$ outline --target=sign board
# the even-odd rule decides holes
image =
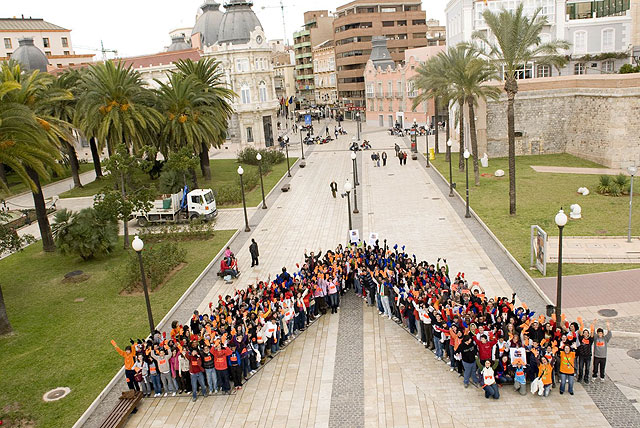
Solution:
[[[357,244],[359,241],[360,240],[359,235],[359,231],[356,229],[352,230],[349,230],[349,242],[353,244]]]
[[[514,364],[516,360],[521,360],[525,365],[527,360],[526,356],[526,352],[525,348],[520,347],[522,348],[511,348],[509,349],[510,357],[510,364]]]
[[[310,114],[306,114],[305,117],[305,125],[311,125],[312,123],[312,119]]]
[[[371,246],[375,246],[378,239],[378,234],[373,232],[371,232],[367,241],[367,244]]]
[[[531,228],[530,240],[531,252],[531,267],[537,268],[545,277],[546,275],[547,241],[547,233],[542,228],[537,225],[532,225]]]

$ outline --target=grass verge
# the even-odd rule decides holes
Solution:
[[[15,332],[12,336],[0,338],[0,352],[5,366],[0,394],[0,415],[5,406],[18,402],[22,413],[34,419],[38,428],[70,427],[103,389],[122,364],[122,359],[113,349],[109,342],[113,337],[121,347],[127,346],[129,337],[142,337],[148,333],[148,325],[143,295],[123,296],[119,294],[121,287],[114,279],[114,271],[126,261],[127,253],[120,245],[112,256],[86,262],[74,257],[43,253],[37,243],[0,261],[0,280],[9,317]],[[187,252],[187,264],[151,296],[154,319],[158,323],[233,234],[234,230],[219,230],[211,240],[200,241],[190,240],[179,243]],[[44,392],[59,386],[68,386],[72,391],[68,396],[56,402],[45,403],[42,399]],[[77,284],[61,282],[64,274],[74,270],[82,270],[91,276],[89,280]],[[79,298],[84,298],[83,302],[74,302]]]
[[[8,194],[4,189],[0,188],[0,199],[10,197],[30,190],[19,178],[16,174],[10,173],[6,175],[10,191]],[[65,168],[63,174],[49,180],[41,179],[41,185],[43,186],[49,184],[71,177],[71,172],[70,168]],[[80,174],[88,171],[93,170],[93,163],[80,163]]]
[[[505,177],[480,176],[480,186],[475,186],[471,161],[469,174],[470,186],[470,205],[524,268],[528,270],[530,261],[530,226],[538,224],[550,235],[558,235],[558,229],[554,222],[555,215],[561,207],[569,214],[571,205],[577,202],[582,208],[582,219],[569,221],[564,230],[564,236],[626,236],[627,231],[629,202],[628,196],[614,197],[601,195],[596,192],[599,175],[540,173],[534,171],[530,165],[577,167],[603,167],[595,163],[567,154],[554,154],[550,155],[518,156],[516,162],[517,216],[509,216],[509,199],[508,158],[490,158],[489,168],[480,168],[480,173],[493,174],[498,168],[505,171]],[[563,264],[563,275],[570,275],[639,268],[639,264]],[[453,181],[457,183],[457,191],[464,196],[465,190],[465,173],[458,171],[457,164],[458,160],[457,153],[453,153]],[[449,167],[442,152],[432,163],[447,180],[449,176]],[[557,274],[557,264],[547,264],[547,277]],[[633,217],[632,230],[640,231],[640,214]],[[586,197],[577,193],[577,188],[588,187],[591,193]],[[640,198],[633,198],[635,213],[640,207]],[[534,278],[542,275],[537,271],[529,271]]]

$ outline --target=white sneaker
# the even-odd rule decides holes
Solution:
[[[155,397],[159,397],[162,395],[159,393],[157,393],[153,396]]]
[[[176,396],[176,392],[173,392],[171,396],[174,397]]]
[[[167,397],[168,395],[169,394],[165,392],[164,395],[164,397]]]
[[[605,378],[600,378],[601,383],[602,382],[605,382]]]
[[[453,372],[454,370],[454,369],[452,366],[450,369],[450,372]]]

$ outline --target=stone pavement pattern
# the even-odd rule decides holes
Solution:
[[[476,388],[463,389],[461,381],[409,334],[392,321],[381,319],[373,308],[363,308],[360,325],[353,318],[359,311],[346,312],[356,300],[344,301],[339,313],[322,317],[245,385],[244,389],[229,397],[210,397],[191,403],[190,398],[145,399],[138,413],[131,418],[128,427],[277,426],[306,427],[336,426],[337,415],[331,413],[347,411],[332,400],[346,390],[344,383],[358,378],[359,374],[342,375],[343,363],[350,361],[355,371],[363,363],[364,415],[359,419],[356,398],[353,418],[347,426],[386,427],[515,426],[531,425],[532,419],[542,421],[542,426],[583,426],[604,427],[609,425],[590,397],[580,385],[576,385],[576,396],[560,396],[554,391],[552,398],[522,397],[504,389],[499,403],[488,402]],[[400,167],[393,156],[394,137],[381,130],[367,134],[376,149],[387,148],[389,159],[386,168],[373,167],[368,152],[363,153],[359,192],[362,198],[360,209],[363,227],[361,238],[375,231],[391,243],[406,244],[409,252],[433,262],[440,256],[446,257],[453,271],[465,269],[467,278],[479,281],[489,295],[511,295],[512,289],[425,170],[416,161]],[[232,285],[211,276],[206,277],[210,290],[199,306],[202,310],[218,297],[275,272],[301,259],[304,251],[332,248],[345,241],[347,225],[346,200],[332,198],[327,185],[333,180],[342,185],[351,172],[350,152],[345,149],[352,136],[348,135],[331,144],[315,147],[313,153],[307,155],[307,168],[297,171],[291,181],[291,192],[279,194],[258,224],[251,222],[252,232],[242,235],[244,242],[236,252],[242,272],[241,278]],[[254,237],[260,246],[260,267],[249,269],[248,237]],[[354,348],[338,346],[341,338],[363,342],[360,359],[353,354]]]
[[[586,236],[567,236],[563,238],[563,263],[640,263],[640,238],[632,237],[631,243],[627,242],[627,237],[608,237]],[[550,263],[558,263],[558,236],[550,236],[548,239],[548,259]]]

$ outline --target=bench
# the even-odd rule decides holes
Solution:
[[[125,425],[130,414],[135,412],[137,406],[143,396],[143,392],[130,390],[128,391],[124,391],[120,397],[116,406],[106,418],[100,426],[100,428],[121,428]]]
[[[290,190],[290,186],[291,187],[289,183],[285,184],[281,187],[282,192],[288,192]]]

